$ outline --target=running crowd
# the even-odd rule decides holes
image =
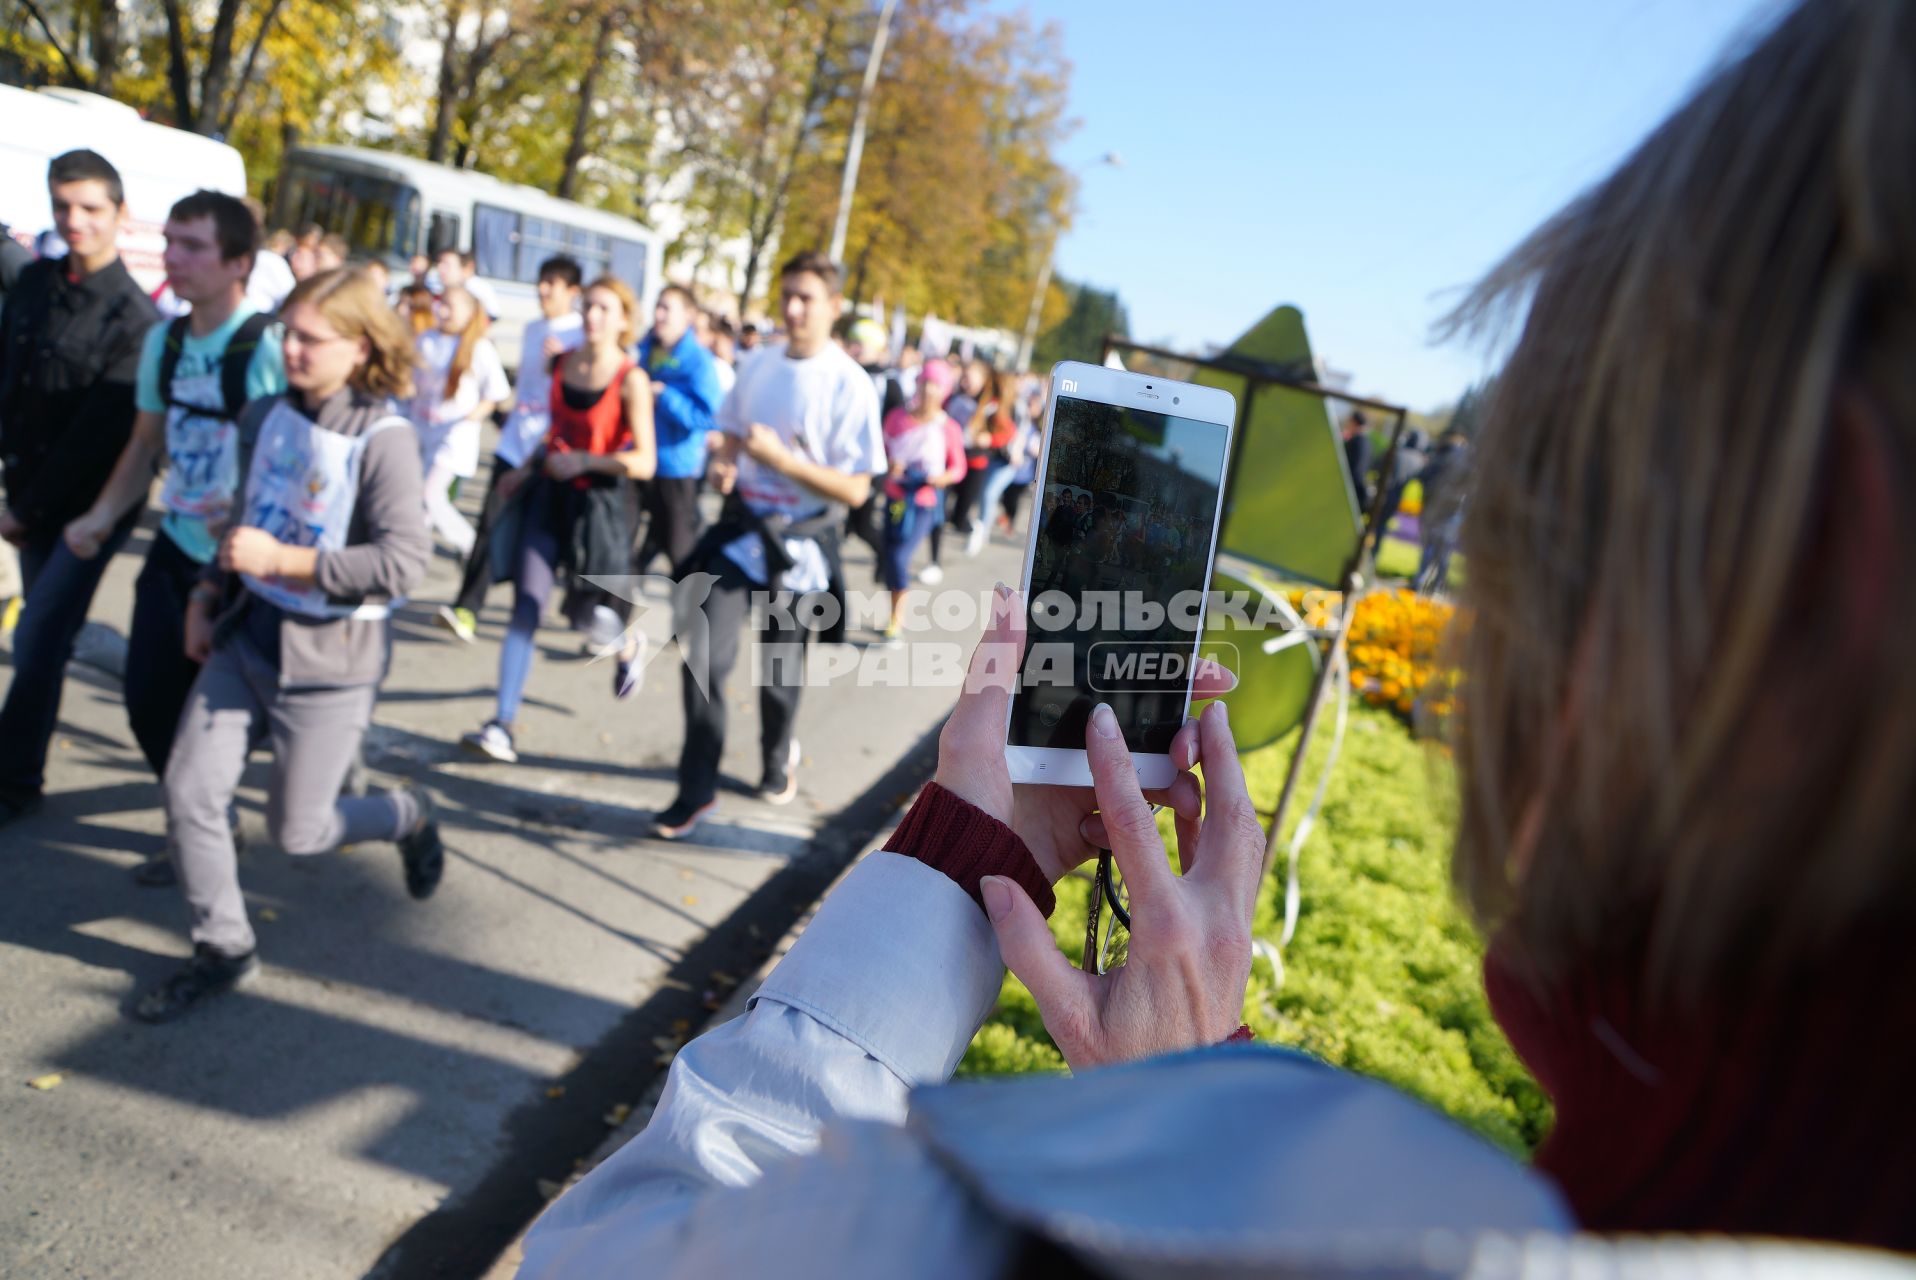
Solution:
[[[126,203],[119,173],[103,155],[81,149],[58,156],[47,171],[53,223],[66,252],[26,261],[10,239],[0,314],[0,457],[7,481],[0,536],[17,557],[22,590],[12,633],[13,677],[0,711],[0,825],[40,806],[65,669],[108,563],[136,531],[159,472],[158,517],[136,585],[123,680],[130,729],[164,793],[165,849],[135,871],[140,884],[181,889],[191,911],[194,957],[136,1003],[142,1019],[165,1021],[257,972],[256,941],[239,887],[236,791],[251,749],[272,751],[266,825],[279,848],[303,856],[371,840],[395,844],[413,898],[434,893],[446,863],[432,800],[423,789],[369,790],[359,756],[391,653],[390,615],[422,586],[436,541],[464,560],[458,591],[436,614],[457,640],[473,644],[489,590],[511,584],[493,716],[463,739],[470,752],[509,764],[538,628],[561,585],[561,614],[610,665],[614,697],[627,698],[643,681],[644,645],[627,593],[602,585],[643,575],[664,556],[684,662],[678,795],[652,818],[656,837],[684,838],[715,808],[726,729],[726,682],[758,605],[763,800],[787,804],[797,793],[796,721],[807,640],[844,638],[844,540],[867,541],[894,602],[879,643],[898,644],[916,552],[929,555],[915,580],[937,584],[947,525],[975,556],[996,528],[1013,532],[1039,456],[1042,385],[978,360],[893,351],[876,321],[845,321],[837,267],[821,253],[799,253],[781,269],[781,332],[736,327],[676,283],[661,289],[649,319],[628,283],[555,256],[538,270],[539,318],[525,327],[514,378],[489,334],[500,308],[466,252],[415,258],[403,283],[317,227],[265,236],[257,204],[205,190],[178,201],[165,221],[164,287],[149,296],[117,256]],[[487,423],[500,423],[477,525],[456,505],[460,486],[478,476]]]

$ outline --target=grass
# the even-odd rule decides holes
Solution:
[[[1480,981],[1482,942],[1455,904],[1449,885],[1451,766],[1439,749],[1415,743],[1401,723],[1385,712],[1353,705],[1347,737],[1316,828],[1301,852],[1301,912],[1295,937],[1283,954],[1283,978],[1264,957],[1255,963],[1243,1016],[1260,1039],[1297,1047],[1335,1064],[1392,1084],[1440,1109],[1513,1154],[1527,1156],[1549,1128],[1549,1106],[1490,1016]],[[1063,1069],[1027,990],[1008,975],[995,1014],[980,1031],[960,1067],[961,1074],[998,1074]],[[1060,944],[1075,961],[1082,938],[1088,885],[1072,878],[1060,886],[1052,926]],[[1274,802],[1295,734],[1244,758],[1252,794],[1261,806]],[[1253,930],[1258,938],[1274,943],[1282,929],[1282,866],[1261,893]],[[1330,737],[1327,727],[1315,740],[1302,791],[1307,797]]]

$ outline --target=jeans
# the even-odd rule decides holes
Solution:
[[[1018,469],[1008,463],[990,463],[985,471],[977,517],[989,528],[995,520],[998,507],[1005,491],[1010,487]]]
[[[705,640],[698,641],[699,628],[675,618],[675,629],[682,645],[689,646],[681,679],[685,735],[679,767],[679,801],[697,807],[715,799],[727,721],[726,681],[738,658],[742,632],[749,618],[752,594],[764,590],[721,555],[718,576],[701,606],[706,616]],[[764,670],[760,690],[761,752],[767,776],[784,777],[805,670],[805,643],[811,633],[796,622],[794,592],[780,591],[771,596],[772,607],[757,630]],[[693,676],[695,666],[704,664],[708,697]]]
[[[162,531],[156,533],[144,567],[137,579],[124,680],[124,694],[130,728],[154,775],[163,777],[182,710],[201,668],[185,654],[184,626],[189,594],[203,569]]]
[[[0,799],[17,802],[35,799],[43,792],[46,751],[57,726],[65,667],[104,572],[130,534],[135,521],[129,518],[111,533],[95,557],[83,561],[71,553],[59,532],[32,535],[19,552],[26,595],[13,638],[13,679],[0,713]]]

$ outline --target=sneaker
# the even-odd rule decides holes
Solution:
[[[648,639],[640,633],[637,647],[632,657],[620,656],[616,661],[613,676],[613,689],[615,698],[623,700],[643,687]]]
[[[461,741],[464,748],[473,753],[504,763],[516,763],[518,759],[510,729],[495,719],[487,722],[480,730],[464,735]]]
[[[988,541],[989,533],[989,525],[981,519],[974,522],[970,531],[967,535],[965,549],[967,556],[975,557],[982,551]]]
[[[461,641],[470,644],[476,640],[476,616],[473,610],[455,606],[441,606],[437,611],[437,622]]]
[[[652,820],[651,834],[654,838],[666,840],[680,839],[690,834],[702,820],[716,809],[717,803],[715,799],[700,805],[691,805],[680,799],[666,809],[655,814]]]
[[[758,797],[766,803],[777,806],[789,804],[797,794],[797,771],[801,753],[800,744],[794,737],[789,743],[783,768],[775,770],[768,766],[757,792]]]
[[[436,807],[430,793],[420,789],[408,788],[420,809],[420,817],[412,832],[400,838],[397,843],[404,867],[408,892],[415,900],[424,900],[433,894],[441,881],[445,862],[443,845],[436,819]]]
[[[882,631],[879,647],[887,649],[901,648],[903,644],[900,628],[896,622],[888,622]]]
[[[940,566],[935,563],[929,563],[918,574],[919,581],[925,586],[936,586],[942,583],[944,575]]]
[[[236,957],[227,957],[203,943],[196,945],[193,958],[179,971],[141,996],[135,1007],[135,1015],[148,1023],[162,1023],[178,1017],[204,998],[222,994],[252,980],[260,970],[255,951]]]

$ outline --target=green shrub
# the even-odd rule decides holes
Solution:
[[[1316,827],[1301,852],[1301,911],[1296,936],[1283,954],[1283,980],[1263,957],[1254,966],[1244,1017],[1261,1040],[1299,1047],[1334,1064],[1383,1080],[1430,1103],[1514,1154],[1528,1155],[1550,1125],[1548,1104],[1491,1018],[1481,983],[1482,942],[1454,902],[1449,882],[1451,766],[1439,750],[1414,743],[1402,725],[1385,712],[1354,706],[1342,754]],[[998,1074],[1064,1069],[1029,993],[1008,975],[998,1005],[959,1066],[961,1074]],[[1073,878],[1060,886],[1051,929],[1074,962],[1081,947],[1089,885]],[[1251,793],[1260,806],[1274,803],[1295,735],[1244,758]],[[1275,942],[1283,926],[1283,869],[1281,864],[1262,891],[1253,927],[1257,937]],[[1315,740],[1300,795],[1307,800],[1330,739],[1329,717]]]

